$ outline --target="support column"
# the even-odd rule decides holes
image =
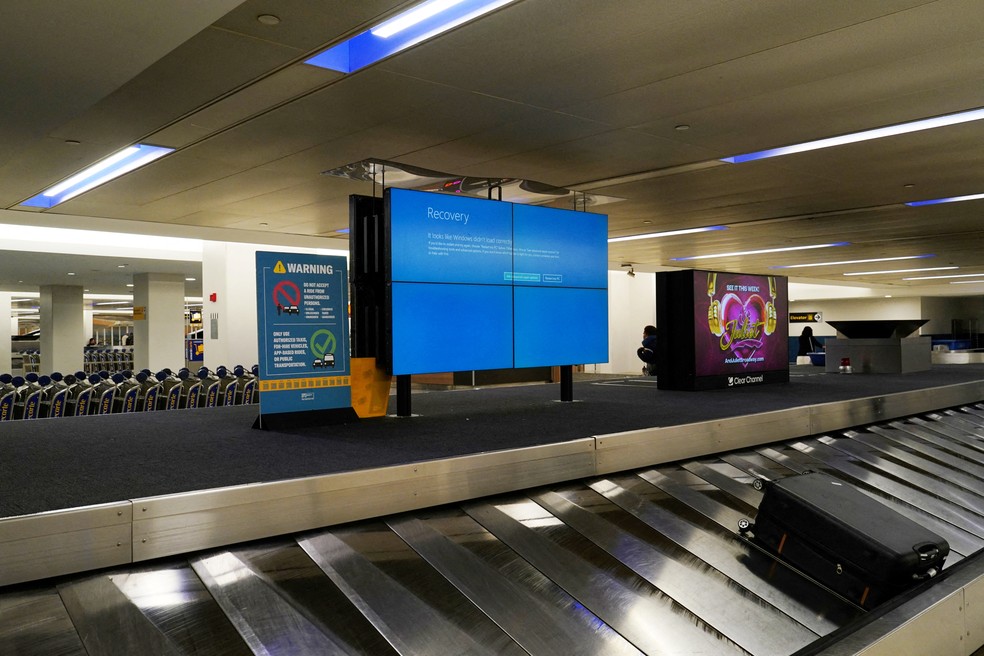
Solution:
[[[155,372],[165,368],[176,370],[184,366],[184,295],[185,282],[183,275],[175,274],[144,273],[134,275],[134,366],[136,370],[148,368]]]
[[[257,323],[255,273],[256,245],[216,242],[204,242],[202,256],[202,283],[203,295],[202,316],[204,339],[204,365],[213,370],[220,365],[231,367],[240,364],[248,368],[258,362]],[[209,299],[215,293],[215,302]]]
[[[81,286],[48,285],[40,287],[40,372],[46,374],[57,371],[62,373],[73,372],[82,369],[83,361],[83,290]]]
[[[5,325],[10,330],[0,330],[0,373],[6,373],[11,371],[11,364],[12,350],[10,337],[14,334],[14,323],[6,318],[11,318],[12,294],[7,292],[0,292],[0,325]]]

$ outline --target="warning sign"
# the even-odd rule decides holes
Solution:
[[[257,252],[256,259],[257,291],[261,382],[260,414],[266,414],[351,407],[351,387],[337,384],[339,380],[347,380],[350,373],[348,346],[348,285],[345,258],[334,256]],[[323,379],[330,371],[331,385],[318,385],[295,381]],[[289,385],[282,385],[277,381],[294,381]]]

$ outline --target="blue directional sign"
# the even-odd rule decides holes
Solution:
[[[256,261],[260,395],[260,416],[282,413],[351,407],[351,390],[348,330],[348,285],[345,257],[288,253],[256,252]]]

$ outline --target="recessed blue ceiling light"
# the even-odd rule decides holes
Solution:
[[[984,193],[980,194],[976,194],[928,200],[908,202],[905,205],[912,207],[916,207],[939,204],[973,200],[984,199]]]
[[[899,124],[792,145],[723,158],[719,161],[731,163],[740,163],[842,145],[914,132],[984,119],[984,108],[977,109]]]
[[[344,73],[351,73],[396,53],[515,1],[511,0],[428,0],[370,29],[340,43],[308,59],[305,63]]]
[[[19,205],[45,208],[49,208],[66,201],[174,151],[174,149],[143,144],[137,144],[116,153],[94,164],[68,179],[19,204]]]

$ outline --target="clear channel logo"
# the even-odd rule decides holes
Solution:
[[[731,387],[764,382],[764,375],[758,375],[756,376],[750,375],[744,376],[728,376],[728,386]]]

